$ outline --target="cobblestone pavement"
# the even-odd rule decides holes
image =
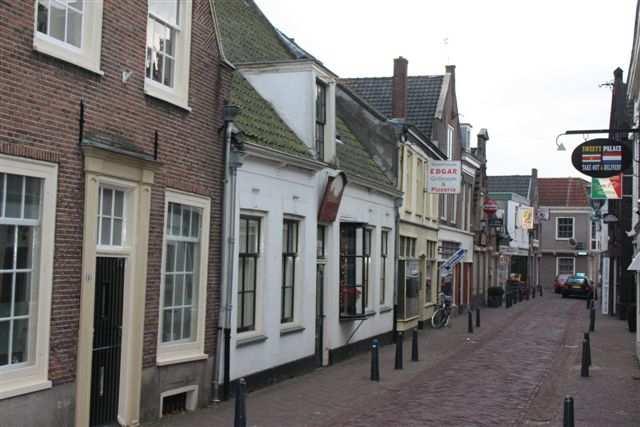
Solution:
[[[589,322],[584,300],[564,300],[548,292],[544,297],[520,303],[509,309],[483,309],[482,326],[472,334],[467,333],[466,316],[460,316],[451,322],[451,327],[440,330],[427,329],[420,332],[420,362],[408,361],[410,343],[406,342],[404,371],[393,370],[394,346],[383,347],[381,354],[382,382],[368,382],[369,356],[364,354],[342,363],[251,393],[248,397],[248,425],[254,426],[407,426],[562,425],[562,400],[567,393],[576,397],[576,425],[613,426],[640,426],[640,382],[633,377],[640,377],[640,370],[632,357],[632,335],[625,331],[625,323],[609,318],[598,318],[596,331],[592,336],[593,365],[591,378],[581,379],[579,344]],[[192,413],[169,417],[151,425],[160,426],[229,426],[233,424],[233,402],[226,402]]]

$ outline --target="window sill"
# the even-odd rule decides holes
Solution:
[[[156,365],[159,366],[165,366],[190,362],[204,360],[208,359],[208,355],[203,353],[196,353],[192,354],[175,354],[159,355],[157,356]]]
[[[381,314],[389,312],[393,310],[393,308],[388,306],[382,306],[381,308],[380,306],[379,313]]]
[[[369,309],[367,309],[364,315],[367,317],[371,317],[376,315],[377,314],[375,310]]]
[[[341,314],[340,316],[340,320],[341,322],[346,321],[350,321],[363,320],[368,318],[367,314],[365,313],[366,314],[350,315],[345,315]]]
[[[290,326],[282,327],[280,330],[280,336],[283,336],[297,333],[305,331],[305,327],[298,325],[292,325],[294,326]]]
[[[189,107],[188,102],[184,99],[175,95],[175,93],[165,89],[159,85],[152,83],[145,78],[144,87],[144,93],[148,96],[167,102],[180,108],[188,112],[191,112],[191,107]]]
[[[263,335],[253,335],[255,336],[244,337],[246,338],[241,338],[236,340],[236,348],[238,348],[261,343],[267,340],[268,338],[267,336]]]
[[[72,64],[87,70],[103,77],[104,73],[99,66],[99,57],[97,61],[90,59],[86,53],[84,53],[79,49],[73,50],[64,46],[64,43],[53,40],[48,37],[37,32],[35,32],[33,42],[33,49],[38,52]]]
[[[411,322],[411,321],[419,319],[420,316],[419,315],[415,315],[404,319],[398,319],[398,321],[403,322]]]
[[[6,382],[0,382],[0,400],[47,389],[52,388],[52,382],[47,380],[42,380],[32,379],[28,378]]]

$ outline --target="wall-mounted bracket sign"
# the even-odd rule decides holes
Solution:
[[[339,172],[336,176],[329,177],[321,203],[318,215],[318,221],[327,223],[331,223],[335,221],[341,202],[344,190],[347,184],[347,180],[346,176],[343,172]]]
[[[631,165],[631,154],[628,148],[622,143],[602,138],[587,141],[578,146],[572,153],[572,162],[575,168],[580,172],[586,175],[597,178],[606,178],[618,175]]]

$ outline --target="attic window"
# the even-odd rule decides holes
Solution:
[[[316,83],[316,122],[315,135],[316,155],[318,160],[324,161],[325,128],[326,122],[327,88],[325,84],[318,80]]]

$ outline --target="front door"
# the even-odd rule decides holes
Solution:
[[[316,310],[315,345],[315,352],[316,362],[318,366],[322,366],[323,362],[323,334],[324,312],[323,296],[324,282],[324,272],[325,264],[317,263],[316,288]]]
[[[107,257],[96,257],[96,268],[94,320],[90,416],[90,425],[94,426],[114,423],[117,419],[118,407],[122,329],[122,312],[125,266],[125,258]]]

